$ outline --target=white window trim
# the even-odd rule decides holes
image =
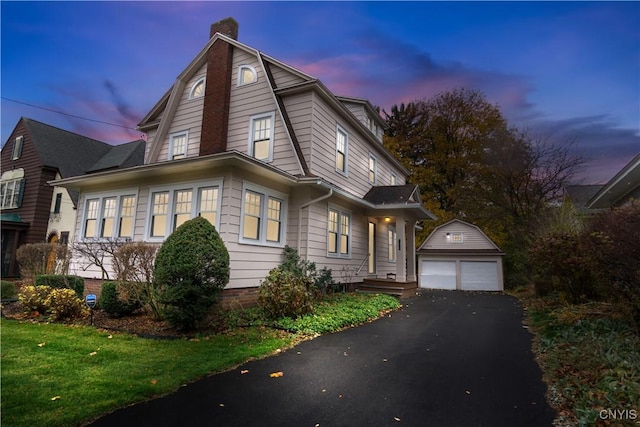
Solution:
[[[203,77],[195,81],[190,90],[189,93],[188,99],[198,99],[203,97],[204,95],[204,91],[206,87],[205,77]],[[194,92],[196,88],[201,82],[203,85],[203,90],[202,95],[196,96],[195,97]]]
[[[20,158],[24,147],[24,137],[22,136],[17,136],[14,140],[14,142],[12,148],[11,160],[16,160]]]
[[[184,158],[188,157],[187,156],[189,143],[189,130],[174,132],[169,135],[169,142],[168,157],[167,155],[168,160],[173,160],[174,153],[173,152],[174,144],[174,140],[178,137],[185,136],[186,140],[185,143],[184,154]]]
[[[393,172],[391,172],[390,175],[390,185],[397,185],[398,181],[397,175]]]
[[[327,212],[326,237],[327,241],[326,248],[327,257],[333,258],[350,259],[352,258],[353,235],[353,217],[352,212],[335,205],[329,205]],[[338,213],[338,225],[337,248],[337,252],[333,253],[329,252],[329,212],[334,211]],[[342,218],[344,216],[349,217],[348,243],[347,254],[341,254],[341,249],[340,242]]]
[[[251,116],[249,123],[248,150],[248,155],[255,158],[254,153],[254,143],[253,139],[254,133],[254,127],[255,121],[267,117],[269,117],[271,121],[271,132],[269,142],[269,154],[267,159],[258,159],[266,163],[269,163],[273,161],[273,157],[275,134],[275,112],[269,112]]]
[[[388,234],[387,232],[388,239],[388,262],[393,263],[397,263],[397,230],[395,224],[388,224]],[[392,253],[393,258],[390,257]]]
[[[378,173],[377,160],[376,156],[372,153],[370,151],[369,155],[368,174],[368,180],[370,184],[375,185],[377,184],[378,180]],[[372,181],[370,176],[371,170],[371,162],[373,159],[373,181]]]
[[[337,160],[338,150],[338,134],[341,133],[345,135],[344,161],[344,171],[337,168],[334,159],[334,165],[336,172],[346,177],[348,176],[349,168],[348,166],[349,162],[348,160],[349,156],[349,134],[346,129],[339,125],[336,126],[335,147],[335,157]]]
[[[163,242],[173,231],[173,219],[175,212],[175,191],[192,190],[192,197],[190,219],[196,218],[198,211],[199,189],[207,187],[218,187],[218,192],[216,218],[216,224],[213,224],[219,233],[220,227],[221,208],[223,185],[223,179],[193,181],[167,186],[150,187],[148,192],[147,213],[145,220],[145,230],[144,232],[145,240],[151,242]],[[151,224],[153,204],[153,199],[152,194],[160,192],[168,192],[168,199],[169,203],[167,211],[167,220],[165,226],[165,232],[164,236],[151,236]]]
[[[275,190],[245,181],[242,188],[240,220],[240,230],[238,238],[238,243],[252,245],[276,247],[284,247],[286,243],[287,227],[288,195]],[[249,191],[263,195],[263,201],[260,214],[260,222],[259,239],[256,240],[244,238],[244,228],[245,194]],[[267,241],[267,232],[268,198],[279,199],[282,203],[281,207],[280,232],[280,242]]]
[[[123,196],[133,196],[135,199],[134,203],[133,222],[134,229],[132,239],[135,234],[135,222],[137,211],[138,194],[139,188],[131,188],[112,192],[89,193],[83,194],[83,204],[80,229],[80,241],[92,241],[105,240],[110,238],[115,239],[120,239],[125,240],[130,238],[121,238],[117,236],[117,233],[121,210],[121,200]],[[116,204],[114,220],[114,224],[111,236],[99,237],[103,216],[104,199],[115,198]],[[88,206],[88,201],[98,199],[98,206],[94,236],[85,236],[86,230],[86,218]]]
[[[237,80],[237,85],[238,87],[243,86],[254,84],[258,82],[258,75],[256,69],[252,66],[247,64],[243,64],[238,67]],[[249,70],[253,73],[254,77],[254,81],[246,83],[247,82],[243,82],[242,77],[242,73],[244,69],[248,69]]]

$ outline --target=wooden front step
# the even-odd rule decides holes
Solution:
[[[398,282],[388,279],[364,279],[363,283],[357,286],[357,292],[374,293],[379,293],[391,295],[401,298],[408,298],[416,295],[417,289],[417,282]]]

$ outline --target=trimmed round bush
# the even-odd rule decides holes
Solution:
[[[229,280],[229,254],[222,240],[212,224],[204,218],[197,217],[184,223],[169,236],[157,253],[154,270],[154,287],[157,293],[159,302],[163,305],[163,314],[172,326],[180,329],[191,330],[196,329],[198,323],[209,313],[219,294]]]

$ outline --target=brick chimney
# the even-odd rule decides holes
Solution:
[[[225,41],[219,39],[209,49],[207,53],[207,68],[201,133],[200,156],[205,155],[225,152],[227,148],[228,121],[229,117],[231,82],[232,78],[233,46]],[[217,33],[221,33],[237,41],[238,31],[238,23],[232,18],[227,18],[211,25],[210,36],[212,37]]]

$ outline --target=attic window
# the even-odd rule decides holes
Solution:
[[[21,155],[22,151],[23,143],[23,136],[19,136],[15,138],[12,150],[12,154],[11,159],[14,160],[19,159]]]
[[[189,95],[189,99],[192,99],[201,97],[204,95],[204,91],[205,79],[201,78],[194,83],[192,87]]]
[[[240,65],[238,72],[238,80],[237,85],[240,86],[246,85],[257,82],[257,73],[255,68],[249,65]]]
[[[453,233],[447,233],[446,236],[448,242],[454,244],[459,244],[463,243],[463,233],[459,232],[455,232]]]

